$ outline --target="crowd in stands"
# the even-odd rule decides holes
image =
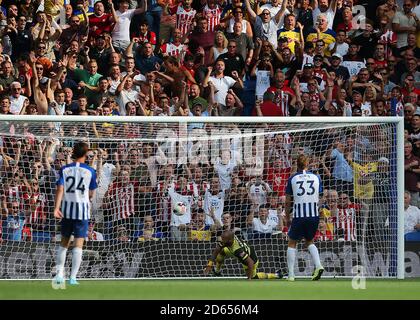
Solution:
[[[365,1],[361,0],[120,0],[116,1],[62,0],[2,0],[0,11],[0,115],[10,115],[10,119],[23,115],[176,116],[196,117],[229,116],[293,117],[334,116],[353,117],[402,116],[405,123],[405,152],[406,226],[406,233],[420,234],[419,186],[420,158],[420,75],[419,68],[420,48],[420,5],[410,0]],[[58,123],[35,127],[29,124],[3,122],[0,145],[1,240],[50,242],[56,240],[57,224],[52,215],[58,168],[71,161],[71,145],[78,137],[92,140],[88,162],[98,171],[99,185],[92,212],[95,218],[89,230],[89,240],[116,238],[121,241],[172,240],[209,240],[222,229],[231,228],[250,238],[278,235],[285,238],[288,224],[284,217],[285,181],[294,172],[296,155],[303,151],[312,155],[312,170],[319,172],[325,181],[318,240],[356,241],[360,235],[385,236],[392,223],[387,215],[392,187],[389,183],[391,154],[389,135],[385,128],[322,131],[311,140],[294,134],[277,134],[266,138],[262,171],[254,172],[236,160],[231,151],[221,155],[217,163],[179,165],[166,163],[165,155],[157,143],[111,141],[115,137],[137,138],[154,128],[114,124],[110,122],[95,125]],[[188,206],[188,214],[178,217],[172,213],[172,206],[179,201]],[[210,130],[210,126],[198,122],[188,124],[188,131]]]

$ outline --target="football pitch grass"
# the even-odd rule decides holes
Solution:
[[[10,280],[0,281],[0,299],[62,300],[83,299],[131,300],[264,300],[340,299],[364,300],[373,299],[399,299],[416,300],[420,299],[420,278],[414,279],[394,280],[366,279],[366,289],[353,290],[351,279],[322,279],[318,281],[311,281],[307,279],[298,279],[294,282],[288,282],[284,280],[257,280],[249,281],[245,279],[231,280],[218,279],[212,280],[95,280],[80,280],[80,286],[70,286],[66,282],[66,289],[57,290],[52,288],[51,281],[30,281],[22,280],[16,281]]]

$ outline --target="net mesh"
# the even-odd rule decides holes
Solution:
[[[55,185],[60,167],[71,162],[72,145],[79,140],[87,141],[90,146],[87,163],[97,171],[98,185],[92,204],[91,219],[79,277],[87,278],[203,277],[203,270],[221,232],[229,228],[254,248],[259,260],[259,270],[266,272],[287,271],[286,255],[288,226],[284,212],[286,180],[296,171],[296,157],[303,153],[310,156],[310,170],[320,175],[324,188],[320,206],[320,223],[315,239],[326,276],[353,276],[355,266],[362,266],[368,277],[395,277],[397,261],[396,152],[395,124],[385,123],[358,124],[352,123],[323,124],[307,123],[244,124],[191,122],[185,123],[114,123],[110,118],[107,122],[32,122],[12,121],[0,123],[1,145],[1,205],[2,209],[0,259],[0,278],[50,278],[54,275],[55,251],[60,239],[60,224],[53,216]],[[299,242],[295,276],[310,276],[314,268],[309,252]],[[240,263],[233,259],[226,259],[221,276],[244,276]]]

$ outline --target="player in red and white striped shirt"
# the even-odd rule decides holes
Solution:
[[[208,30],[212,32],[215,31],[216,25],[217,27],[220,23],[221,16],[222,10],[216,2],[215,0],[207,0],[207,4],[205,6],[202,11],[203,16],[207,18],[208,24]]]
[[[180,29],[182,34],[183,35],[184,35],[188,33],[192,30],[194,18],[197,12],[191,7],[192,1],[193,0],[183,0],[182,3],[177,6],[170,9],[170,14],[176,14],[177,19],[176,22],[176,28]]]

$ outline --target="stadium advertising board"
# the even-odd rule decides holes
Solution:
[[[207,242],[184,242],[181,248],[177,242],[163,241],[153,241],[145,243],[120,243],[104,241],[87,243],[80,271],[80,278],[135,278],[172,277],[203,277],[202,271],[215,243]],[[54,264],[56,245],[37,243],[33,243],[30,247],[23,242],[4,242],[0,248],[0,279],[50,279],[54,273]],[[359,246],[349,242],[341,242],[335,243],[331,241],[318,243],[321,261],[325,268],[324,276],[353,276],[353,266],[362,265],[367,276],[387,276],[390,269],[389,262],[389,254],[374,251],[364,254]],[[273,272],[280,266],[286,273],[286,250],[287,244],[284,240],[276,239],[265,239],[261,240],[250,240],[249,244],[254,247],[260,260],[260,270],[266,272]],[[405,267],[406,277],[420,277],[420,242],[405,243]],[[298,266],[295,276],[309,276],[313,270],[307,250],[300,248],[297,256]],[[223,276],[244,276],[239,264],[232,259],[227,259],[226,266],[223,271]],[[68,258],[66,263],[70,264],[72,260]]]

